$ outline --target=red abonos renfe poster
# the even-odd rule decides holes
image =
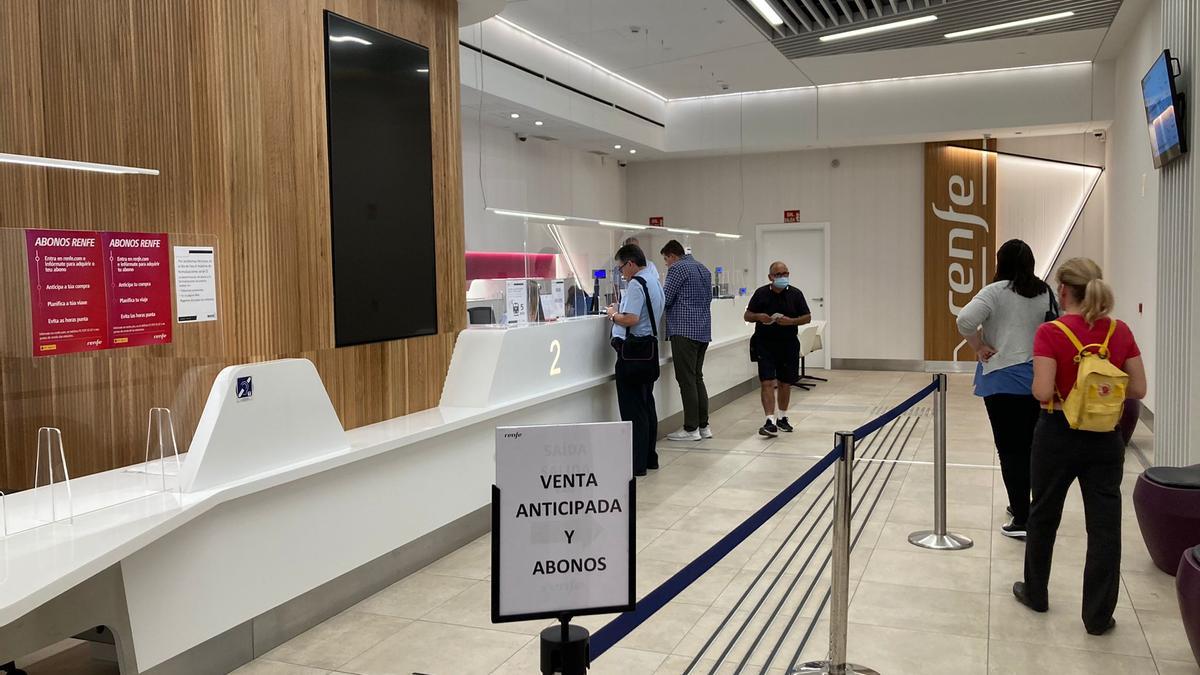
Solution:
[[[127,347],[170,343],[172,338],[172,321],[169,250],[167,234],[105,232],[101,235],[106,276],[109,347]]]
[[[41,356],[103,349],[108,346],[108,332],[105,296],[105,281],[100,236],[98,232],[55,230],[26,230],[27,255],[31,300],[33,356]]]

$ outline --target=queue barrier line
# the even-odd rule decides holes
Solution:
[[[766,674],[787,637],[799,618],[802,610],[812,596],[822,575],[832,560],[832,546],[808,586],[801,600],[793,609],[784,628],[776,639],[760,671],[760,675]],[[918,426],[917,420],[901,420],[887,430],[880,445],[888,444],[885,455],[890,458],[894,450],[897,457],[902,454],[913,431]],[[754,643],[743,657],[736,672],[742,672],[750,657],[784,606],[801,576],[799,571],[784,596],[777,604],[769,620],[761,629]],[[888,464],[888,470],[850,544],[851,552],[857,545],[896,468],[896,463]],[[811,619],[809,628],[789,664],[788,669],[794,667],[826,605],[830,596],[830,589],[826,588],[821,606]],[[854,499],[851,515],[852,521],[869,498],[873,488],[883,469],[883,463],[876,463],[874,472],[866,482],[863,500]],[[865,471],[854,481],[854,489],[865,479]],[[715,665],[711,673],[717,672]],[[832,529],[832,521],[828,529]]]
[[[590,639],[590,659],[595,660],[649,618],[703,575],[785,506],[827,469],[839,459],[843,449],[838,447],[833,449],[814,465],[766,504],[681,570],[638,601],[635,609],[621,614],[596,632]]]
[[[600,629],[590,637],[589,656],[593,661],[642,624],[719,562],[798,495],[830,467],[845,456],[844,442],[839,442],[823,457],[792,483],[698,557],[637,602],[635,609],[621,614]],[[866,437],[906,412],[926,396],[939,390],[939,383],[936,377],[933,382],[887,412],[847,434],[851,440]]]
[[[935,378],[930,384],[915,393],[907,399],[887,412],[855,429],[853,433],[856,440],[860,440],[873,433],[906,412],[931,393],[938,391],[939,381]]]
[[[795,558],[803,549],[825,515],[833,506],[833,499],[824,502],[825,506],[809,524],[808,530],[800,540],[792,546],[792,552],[766,588],[759,594],[759,599],[748,612],[741,625],[729,639],[724,649],[716,658],[709,675],[714,673],[751,623],[759,610],[772,594],[774,589]],[[833,485],[831,480],[824,487],[802,517],[792,529],[787,538],[779,544],[771,558],[727,613],[725,618],[696,654],[682,675],[689,675],[705,655],[729,622],[768,570],[781,551],[793,544],[792,537],[807,520],[816,504]],[[777,604],[771,618],[765,623],[746,654],[747,659],[786,600],[817,554],[819,547],[815,545],[795,573],[791,583]],[[832,528],[831,521],[817,538],[822,541]],[[886,433],[882,442],[875,448],[876,458],[887,440]],[[857,490],[864,481],[860,475],[851,489]],[[814,585],[824,568],[813,579]],[[875,436],[870,442],[879,441],[880,436]],[[864,490],[871,489],[869,483]]]

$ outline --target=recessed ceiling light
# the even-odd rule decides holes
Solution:
[[[634,149],[630,149],[629,152],[629,154],[636,154],[638,150]]]
[[[779,26],[785,23],[783,19],[773,7],[765,0],[749,0],[751,5],[762,17],[766,21],[773,26]]]
[[[622,148],[622,145],[620,144],[616,144],[612,147],[615,149],[619,149],[618,150]]]
[[[535,126],[543,126],[544,124],[544,122],[540,120],[537,120],[534,122]]]
[[[518,119],[520,117],[519,113],[515,113],[515,112],[510,114],[510,118],[514,119]]]
[[[961,31],[949,33],[943,37],[951,39],[1012,28],[1040,23],[1074,16],[1074,11],[1066,11],[1058,13],[1008,22]]]
[[[818,39],[821,41],[826,42],[838,40],[865,35],[917,25],[932,22],[937,20],[937,15],[928,15],[920,17],[882,24],[867,27],[823,36]]]

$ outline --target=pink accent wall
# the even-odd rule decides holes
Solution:
[[[555,254],[545,253],[497,252],[477,252],[467,251],[465,255],[466,263],[466,277],[468,281],[479,279],[537,278],[554,278],[556,271]]]

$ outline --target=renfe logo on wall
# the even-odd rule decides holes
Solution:
[[[950,361],[969,361],[974,359],[973,352],[959,334],[956,321],[961,310],[990,280],[993,274],[996,245],[996,154],[984,151],[983,142],[978,140],[944,143],[927,143],[925,155],[925,360]],[[995,140],[988,140],[986,150],[995,150]]]

